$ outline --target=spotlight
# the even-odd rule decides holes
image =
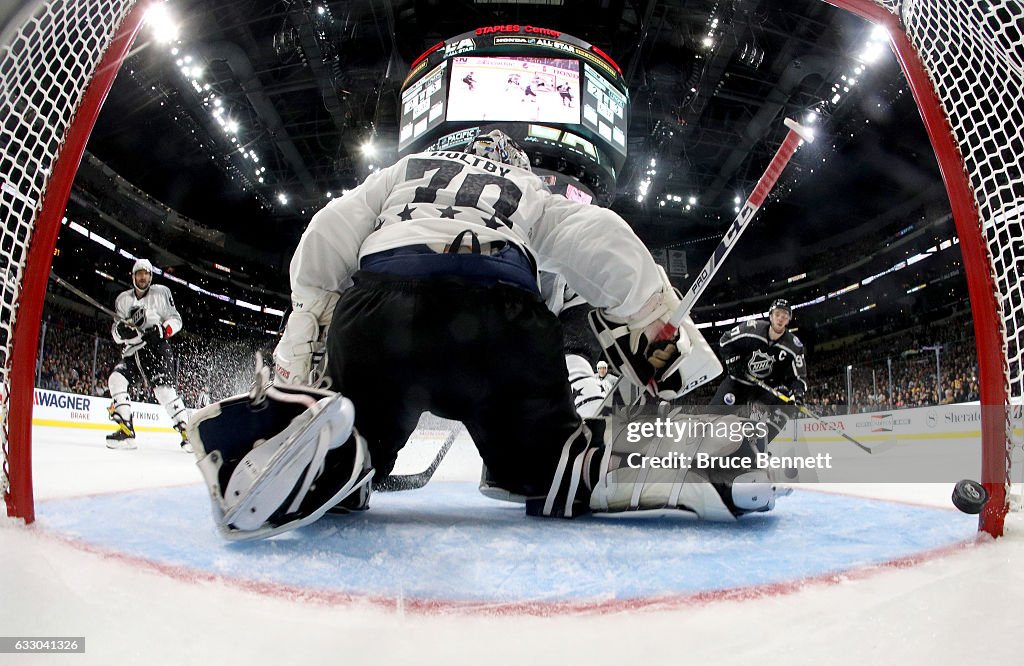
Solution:
[[[171,15],[166,5],[162,4],[154,4],[145,12],[145,21],[149,25],[153,35],[154,40],[158,43],[167,43],[172,42],[178,39],[179,30],[176,22]]]

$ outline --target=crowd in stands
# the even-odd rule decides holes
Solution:
[[[838,349],[811,353],[808,360],[810,389],[806,396],[807,405],[823,415],[873,411],[979,400],[979,390],[974,341],[969,313],[962,313],[944,321],[864,339],[853,337]],[[110,340],[110,321],[105,315],[89,316],[48,303],[44,317],[43,352],[38,366],[37,387],[85,395],[106,396],[106,379],[120,358],[119,348]],[[235,339],[190,334],[186,331],[172,339],[176,354],[176,388],[189,407],[194,407],[200,391],[206,386],[213,401],[249,390],[257,350],[269,360],[275,338],[241,331]],[[146,386],[132,387],[134,400],[156,402]],[[935,350],[923,348],[940,346],[941,385],[937,385]],[[853,390],[851,405],[847,399],[847,365]],[[700,401],[700,394],[688,397]]]
[[[974,401],[979,400],[978,368],[970,315],[961,314],[939,324],[929,324],[868,340],[854,340],[837,350],[815,353],[808,361],[811,376],[810,387],[806,399],[808,406],[823,414],[842,414],[848,411],[864,412]],[[852,400],[847,399],[848,377],[852,390]],[[937,362],[935,346],[939,347]]]
[[[110,319],[104,315],[94,317],[56,306],[48,300],[44,315],[42,336],[42,353],[37,363],[36,387],[56,391],[86,395],[108,396],[107,379],[115,366],[121,359],[119,347],[113,343],[110,334]],[[188,407],[194,407],[199,394],[205,385],[213,401],[249,390],[253,376],[255,351],[260,351],[269,360],[274,342],[271,336],[265,335],[233,339],[194,335],[185,331],[171,339],[176,359],[176,389]],[[132,400],[156,403],[150,387],[132,384],[130,391]]]
[[[99,323],[83,315],[68,311],[56,316],[52,313],[45,317],[41,329],[42,353],[37,360],[37,388],[87,395],[102,395],[105,388],[106,378],[120,357],[109,336],[109,323],[105,333],[101,332]],[[103,377],[98,385],[95,377]]]

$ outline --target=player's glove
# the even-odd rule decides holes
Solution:
[[[136,339],[140,333],[137,327],[125,321],[118,321],[116,324],[116,331],[117,335],[121,340],[128,341]]]
[[[747,370],[743,362],[743,356],[739,354],[728,357],[725,360],[725,364],[728,374],[733,377],[743,377],[747,374]]]
[[[641,313],[628,317],[615,317],[597,308],[588,313],[589,322],[608,361],[618,374],[625,376],[633,383],[650,391],[652,381],[657,388],[651,392],[659,396],[662,392],[675,393],[680,389],[681,378],[672,376],[691,349],[690,339],[681,327],[671,339],[657,340],[658,336],[679,299],[675,292],[668,286],[663,291],[655,295]]]
[[[145,342],[151,347],[155,346],[164,337],[163,330],[160,326],[155,326],[149,328],[144,331],[142,337]]]

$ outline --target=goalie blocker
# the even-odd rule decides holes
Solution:
[[[238,540],[265,538],[312,523],[333,507],[343,512],[367,509],[374,469],[366,444],[354,427],[354,405],[340,394],[309,388],[263,386],[259,381],[251,394],[232,397],[198,411],[188,426],[199,468],[208,486],[215,524],[225,539]],[[642,459],[686,460],[701,452],[715,458],[750,457],[757,448],[751,439],[722,436],[635,438],[623,427],[610,428],[608,419],[587,419],[564,446],[546,496],[526,498],[526,512],[531,515],[569,518],[589,512],[606,513],[674,508],[711,520],[733,520],[746,513],[772,510],[778,490],[764,472],[725,464],[709,470],[643,465]],[[733,416],[699,417],[691,419],[744,421]],[[713,432],[738,432],[732,423],[714,428]]]

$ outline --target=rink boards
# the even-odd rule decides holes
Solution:
[[[833,463],[829,469],[804,470],[795,475],[791,472],[783,479],[790,482],[955,482],[962,478],[978,478],[981,457],[981,407],[977,404],[957,404],[826,417],[819,420],[804,418],[792,420],[771,446],[772,453],[779,456],[815,456],[820,453],[828,453]],[[37,427],[103,431],[112,427],[108,417],[109,398],[77,395],[35,388],[34,397],[33,425]],[[429,464],[443,441],[460,424],[426,414],[400,458],[395,473],[419,473]],[[174,434],[170,419],[162,407],[156,404],[132,402],[136,432],[169,435]],[[463,465],[445,465],[440,480],[469,480],[475,477],[477,463],[470,439],[463,428],[456,434],[459,445],[449,456],[466,459]],[[839,433],[843,433],[879,451],[869,455],[843,438]]]

